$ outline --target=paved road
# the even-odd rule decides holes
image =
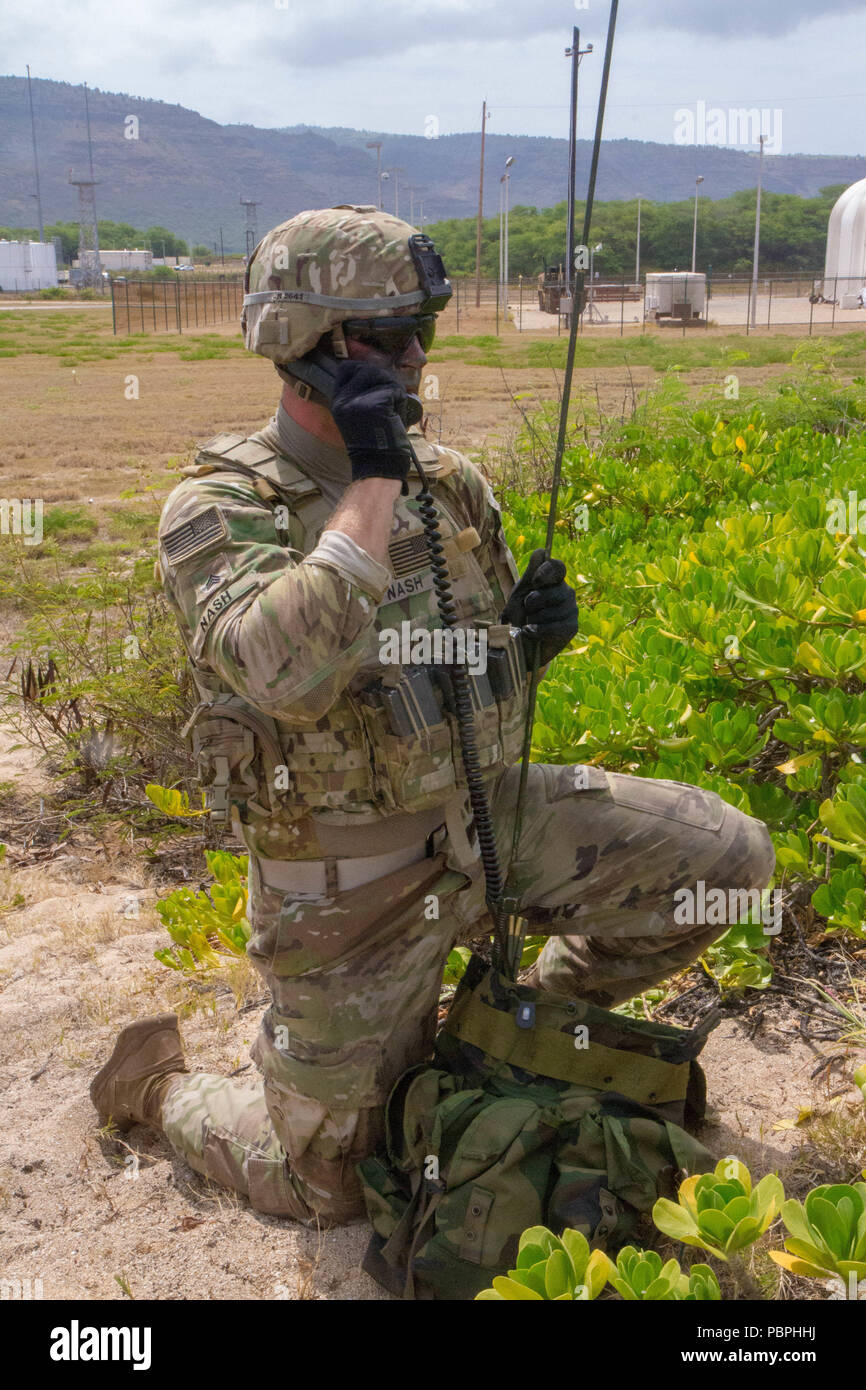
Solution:
[[[0,312],[5,311],[69,310],[78,309],[111,310],[110,297],[107,302],[91,301],[66,301],[62,300],[42,301],[6,301],[0,298]]]

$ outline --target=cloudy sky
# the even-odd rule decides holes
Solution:
[[[424,134],[435,116],[441,135],[477,128],[483,97],[492,109],[491,132],[566,136],[569,75],[563,52],[575,23],[596,51],[581,64],[583,135],[590,132],[608,14],[607,0],[377,0],[148,0],[140,6],[97,0],[35,8],[31,0],[4,0],[0,22],[0,49],[4,72],[50,78],[179,103],[221,123],[240,122],[266,127],[305,124]],[[621,0],[606,136],[673,141],[676,110],[695,106],[767,108],[782,131],[781,153],[866,154],[866,0]]]

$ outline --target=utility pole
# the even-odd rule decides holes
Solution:
[[[753,265],[750,325],[753,330],[756,326],[758,283],[761,207],[763,162],[764,143],[766,138],[762,133],[759,138],[760,146],[757,188],[755,229],[753,259]]]
[[[223,235],[223,229],[220,225],[219,232],[219,250],[221,263],[224,267],[225,260],[224,256]]]
[[[37,148],[30,68],[28,63],[26,68],[31,125],[34,164],[38,226],[40,243],[44,242],[44,230],[39,175],[38,157]]]
[[[479,195],[476,232],[475,300],[476,308],[480,307],[481,297],[481,255],[482,233],[485,135],[486,130],[487,110],[486,99],[482,107],[481,143],[479,185]]]
[[[639,286],[640,282],[641,217],[641,206],[642,196],[638,195],[637,229],[636,250],[635,275],[635,284]]]
[[[381,165],[381,157],[382,141],[366,142],[366,148],[371,149],[376,149],[377,153],[377,208],[382,211],[382,188]]]

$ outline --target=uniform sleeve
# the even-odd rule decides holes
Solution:
[[[390,576],[358,547],[320,545],[307,558],[276,543],[273,510],[245,482],[205,479],[184,481],[166,501],[159,528],[159,561],[166,595],[178,619],[190,654],[197,664],[213,670],[232,689],[260,711],[276,717],[315,721],[322,718],[354,675],[370,643],[377,608]]]

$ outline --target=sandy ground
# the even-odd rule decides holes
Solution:
[[[186,1168],[161,1136],[141,1126],[120,1141],[102,1136],[86,1090],[121,1026],[132,1018],[179,1007],[190,1069],[250,1076],[249,1051],[264,1004],[250,971],[241,1008],[228,986],[197,996],[152,957],[167,939],[151,907],[157,889],[142,862],[95,841],[65,851],[45,864],[6,871],[0,890],[0,1039],[0,1278],[42,1280],[44,1298],[123,1299],[122,1280],[137,1299],[278,1299],[361,1300],[389,1298],[360,1269],[369,1233],[365,1223],[321,1232],[255,1213],[245,1199],[215,1188]],[[838,1071],[811,1075],[826,1056],[844,1054],[842,1092],[855,1063],[842,1047],[765,1033],[750,1018],[726,1021],[712,1034],[702,1058],[708,1076],[710,1111],[702,1138],[719,1157],[735,1152],[759,1174],[783,1166],[798,1141],[796,1130],[774,1131],[777,1121],[794,1120],[803,1107],[823,1105],[840,1086]],[[8,731],[0,744],[0,780],[13,783],[29,796],[38,795],[31,754],[11,751]],[[23,893],[24,905],[8,910],[15,892]]]

